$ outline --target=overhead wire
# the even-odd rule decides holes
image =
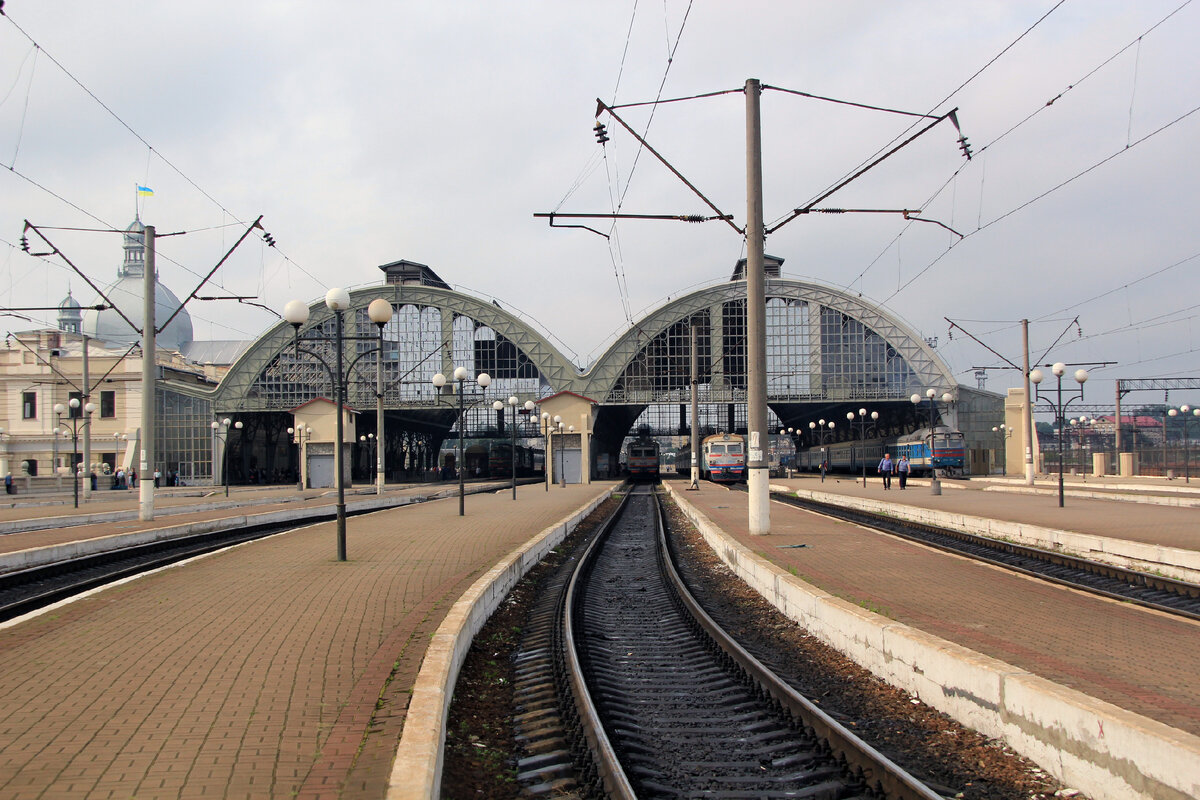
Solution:
[[[32,46],[37,52],[42,53],[66,76],[132,136],[140,142],[189,185],[226,214],[243,226],[247,223],[227,208],[159,151],[101,99],[87,86],[39,43],[13,19],[10,12],[3,16]],[[21,177],[29,183],[89,217],[106,224],[95,215],[87,211],[55,192],[17,171],[14,164],[8,167],[9,171]],[[290,264],[298,269],[320,286],[328,288],[323,281],[312,274],[276,247],[277,252]],[[198,273],[169,259],[165,259],[199,277]]]
[[[1193,0],[1186,0],[1133,39],[1114,52],[1048,101],[1040,104],[1035,110],[979,149],[977,156],[982,156],[991,148],[1049,108],[1068,93],[1080,86],[1132,47],[1139,44],[1146,36],[1153,32],[1193,2]],[[923,275],[952,249],[964,240],[959,240],[950,244],[949,248],[889,296],[884,303],[894,297]],[[881,252],[859,275],[851,284],[859,281],[911,226],[911,220],[888,244]],[[956,168],[950,176],[926,201],[922,207],[928,206],[943,192],[967,165],[963,164]],[[977,223],[976,230],[967,234],[964,239],[992,225],[1024,207],[1020,206],[986,224]],[[1160,131],[1156,131],[1135,142],[1127,142],[1126,149],[1130,149]],[[981,70],[966,81],[949,96],[954,95],[980,74]],[[1086,173],[1086,171],[1049,190],[1046,194],[1054,191]],[[1031,30],[1060,5],[1061,1],[1029,29]],[[1044,194],[1029,201],[1025,206],[1040,199]],[[1119,155],[1123,151],[1118,151],[1110,156],[1108,160]],[[1198,109],[1193,109],[1183,116],[1188,116]],[[1101,162],[1091,167],[1093,169],[1105,163]],[[980,207],[980,221],[982,216],[982,201]],[[995,57],[985,67],[996,61]],[[1181,120],[1177,119],[1164,128]],[[1028,34],[1028,29],[1022,36]]]

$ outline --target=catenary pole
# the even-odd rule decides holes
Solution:
[[[156,364],[155,285],[156,281],[155,252],[155,226],[145,226],[144,233],[142,359],[142,397],[139,475],[139,520],[146,521],[154,519],[154,490],[151,466],[155,459],[155,384]]]
[[[745,86],[746,102],[747,172],[746,283],[748,379],[747,408],[748,436],[746,463],[748,485],[749,533],[755,535],[770,534],[769,479],[765,457],[767,438],[766,355],[764,249],[760,97],[762,84],[756,79],[748,79]]]
[[[1024,449],[1025,471],[1025,483],[1031,487],[1034,483],[1033,444],[1034,430],[1032,420],[1032,404],[1030,374],[1030,361],[1028,319],[1021,319],[1022,329],[1024,361],[1023,377],[1024,381],[1023,416]]]
[[[689,324],[690,332],[690,400],[691,414],[690,437],[690,489],[699,490],[699,438],[698,397],[699,372],[698,367],[698,336],[694,316]]]
[[[85,333],[82,337],[82,378],[81,409],[84,415],[84,429],[82,463],[83,474],[82,479],[82,495],[85,502],[91,498],[91,429],[92,415],[86,410],[89,402],[91,391],[89,369],[89,338]]]

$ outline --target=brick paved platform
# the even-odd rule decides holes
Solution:
[[[1200,624],[1059,587],[777,503],[771,503],[771,534],[761,537],[748,535],[747,494],[702,482],[700,491],[680,493],[740,544],[825,591],[884,616],[1183,731],[1200,735]],[[877,482],[864,491],[878,499],[971,509],[970,513],[1039,519],[1043,524],[1071,522],[1090,530],[1139,531],[1142,537],[1195,537],[1197,512],[1096,501],[1072,503],[1064,516],[1055,499],[971,492],[930,496],[928,487],[884,492]],[[845,480],[840,484],[827,479],[824,491],[863,493],[863,488]],[[1147,514],[1191,517],[1164,522],[1142,519]]]
[[[942,495],[931,495],[928,480],[916,481],[901,493],[897,480],[893,480],[892,489],[885,491],[878,476],[868,476],[867,488],[847,476],[829,475],[823,483],[817,475],[789,479],[773,478],[770,483],[795,489],[807,489],[911,505],[955,513],[1009,520],[1057,529],[1178,548],[1200,550],[1200,509],[1143,504],[1097,498],[1066,497],[1062,508],[1058,507],[1057,493],[1041,494],[1019,494],[987,490],[996,484],[989,482],[963,481],[953,483],[944,479]]]
[[[457,517],[457,500],[439,501],[352,518],[348,526],[348,563],[334,560],[334,523],[321,523],[236,548],[108,588],[0,630],[0,796],[7,798],[130,797],[383,797],[410,690],[429,637],[451,604],[478,575],[525,540],[607,490],[611,484],[545,489],[540,485],[520,487],[515,503],[508,492],[467,497],[467,517]]]

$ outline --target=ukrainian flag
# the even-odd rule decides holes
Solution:
[[[136,189],[139,196],[150,196],[154,195],[154,190],[150,188],[145,186],[137,185]]]

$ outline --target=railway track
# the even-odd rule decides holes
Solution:
[[[775,493],[772,498],[791,505],[901,537],[930,546],[1081,590],[1200,621],[1200,585],[1102,563],[1064,553],[1051,551],[917,522],[901,520],[889,516],[780,493]]]
[[[634,488],[597,537],[575,558],[571,574],[557,579],[560,589],[542,594],[537,620],[530,620],[518,665],[519,736],[530,755],[519,764],[519,778],[532,796],[689,797],[939,798],[792,689],[728,637],[691,598],[669,561],[660,510],[651,487]]]

